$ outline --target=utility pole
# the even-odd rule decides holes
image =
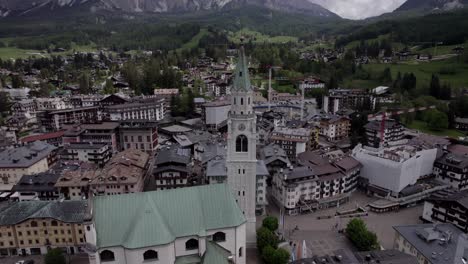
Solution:
[[[272,89],[271,85],[272,73],[272,67],[270,67],[269,70],[269,80],[268,97],[268,111],[272,111],[271,110]]]

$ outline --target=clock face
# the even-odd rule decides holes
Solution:
[[[244,131],[246,127],[245,126],[244,124],[240,124],[238,127],[238,130],[243,131]]]

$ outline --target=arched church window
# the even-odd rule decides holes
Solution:
[[[236,140],[236,152],[248,152],[248,140],[246,136],[244,135],[239,135]]]
[[[242,97],[241,96],[240,101],[240,102],[242,106],[244,102]]]

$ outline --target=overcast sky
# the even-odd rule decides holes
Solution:
[[[382,14],[387,12],[391,12],[407,0],[308,0],[319,4],[342,17],[352,19],[361,19]]]

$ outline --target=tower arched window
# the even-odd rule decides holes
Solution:
[[[244,101],[242,97],[241,96],[240,101],[241,105],[243,105]]]
[[[248,138],[244,135],[239,135],[236,140],[236,152],[248,152]]]
[[[105,250],[100,253],[100,258],[102,262],[113,261],[115,261],[115,256],[113,252],[109,250]]]
[[[235,101],[237,101],[235,96],[234,99],[234,105],[238,103]]]
[[[248,105],[252,104],[251,103],[251,100],[249,96],[248,101]]]

